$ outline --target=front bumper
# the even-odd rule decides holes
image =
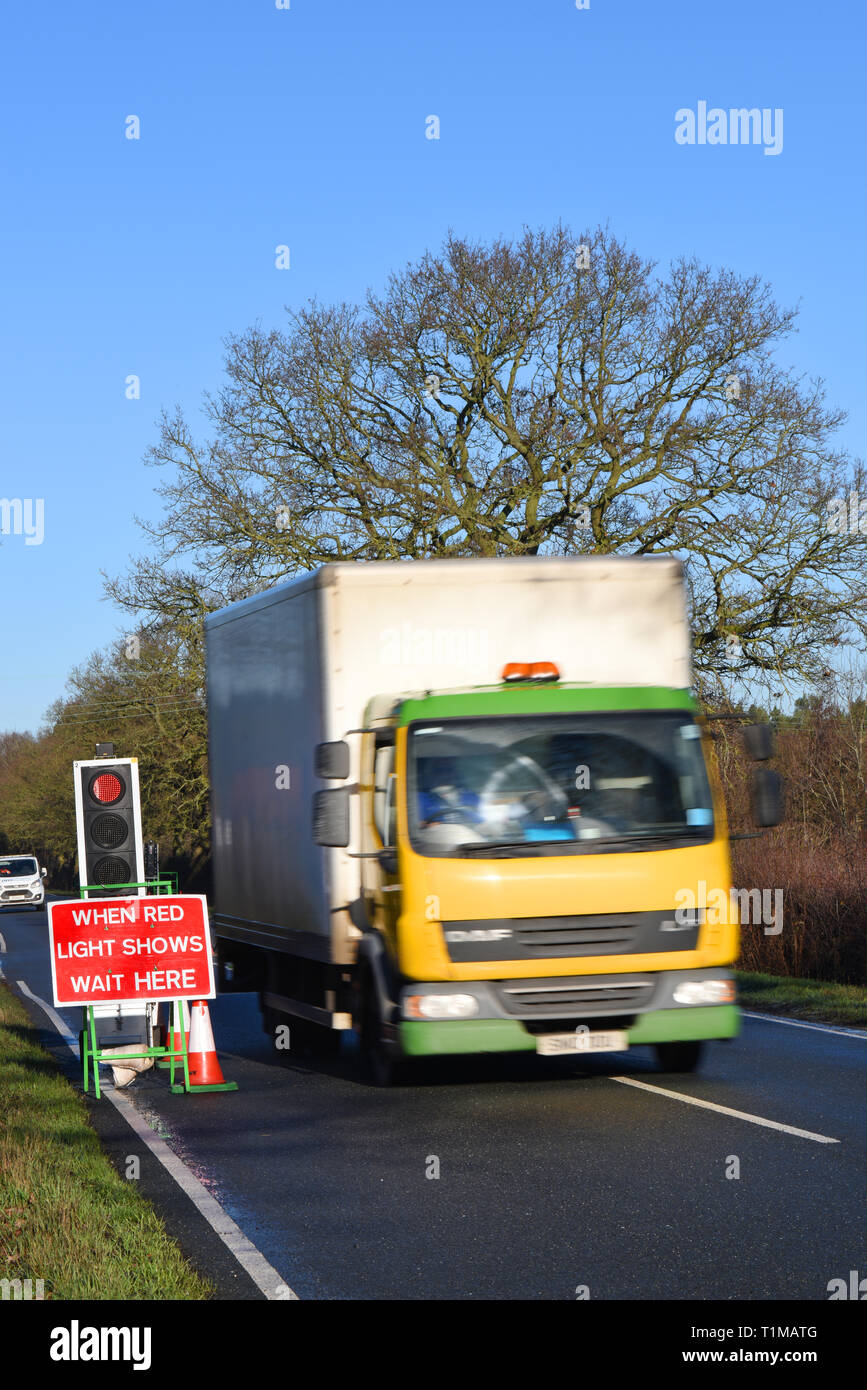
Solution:
[[[0,907],[29,906],[36,905],[43,906],[45,899],[44,890],[14,889],[7,889],[0,892]]]
[[[692,981],[732,979],[732,971],[716,968],[681,970],[631,976],[578,977],[571,979],[405,985],[401,995],[460,993],[476,997],[480,1011],[471,1019],[434,1021],[402,1018],[397,1025],[402,1052],[409,1056],[482,1052],[536,1051],[537,1037],[546,1032],[567,1031],[585,1023],[591,1030],[625,1030],[629,1047],[664,1042],[722,1039],[739,1035],[741,1014],[736,1004],[686,1005],[675,1003],[674,992],[679,984]]]
[[[461,1021],[404,1021],[399,1026],[400,1045],[405,1055],[412,1056],[502,1052],[536,1051],[537,1035],[529,1033],[521,1023],[512,1020],[477,1019]],[[735,1004],[689,1007],[656,1011],[642,1016],[636,1026],[627,1030],[628,1046],[674,1041],[695,1041],[737,1037],[740,1030],[740,1011]]]

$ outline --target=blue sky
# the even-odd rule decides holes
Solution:
[[[148,0],[134,7],[94,0],[84,7],[44,2],[7,9],[0,48],[0,161],[4,214],[0,221],[0,497],[45,499],[45,540],[27,547],[22,536],[0,536],[0,592],[12,618],[0,660],[0,729],[36,728],[73,667],[126,628],[125,620],[102,596],[101,568],[116,574],[145,546],[132,518],[158,514],[157,473],[141,464],[162,407],[181,403],[195,425],[203,392],[220,387],[225,334],[281,324],[284,305],[357,298],[397,267],[440,244],[446,231],[486,239],[564,220],[577,231],[605,221],[639,253],[663,263],[682,253],[768,279],[781,304],[801,303],[800,332],[780,352],[781,362],[826,381],[829,400],[851,412],[839,442],[855,454],[865,453],[864,95],[865,21],[856,6],[735,0],[723,6],[596,0],[580,11],[572,0],[441,0],[436,6],[391,0],[295,0],[283,11],[271,0]],[[760,146],[680,146],[674,141],[675,111],[698,104],[783,109],[783,152],[767,157]],[[291,269],[274,268],[278,244],[290,245]],[[440,140],[425,139],[425,118],[440,116]],[[125,380],[140,376],[141,399],[125,399]],[[141,119],[140,140],[124,138],[129,115]]]

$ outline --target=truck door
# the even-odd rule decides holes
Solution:
[[[396,826],[396,786],[394,733],[391,729],[377,734],[374,751],[373,786],[373,849],[392,851],[392,863],[387,863],[375,858],[367,860],[370,871],[369,883],[372,901],[372,917],[378,929],[384,933],[392,960],[397,960],[397,921],[400,910],[400,885],[397,873]]]

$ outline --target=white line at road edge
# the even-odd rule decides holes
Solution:
[[[2,933],[0,933],[0,953],[7,953],[7,947]]]
[[[298,1296],[288,1287],[277,1272],[228,1215],[220,1204],[194,1176],[182,1161],[147,1124],[127,1098],[101,1081],[101,1090],[194,1204],[200,1213],[269,1300],[297,1300]],[[78,1039],[73,1037],[55,1010],[43,1000],[31,992],[25,981],[16,980],[17,987],[29,998],[39,1005],[49,1017],[63,1040],[77,1057],[79,1050]]]
[[[697,1107],[709,1109],[725,1115],[821,1143],[836,1144],[839,1140],[777,1122],[717,1104],[692,1097],[658,1086],[648,1084],[628,1077],[616,1076],[609,1079],[653,1093],[672,1098]]]
[[[742,1011],[742,1015],[748,1018],[777,1023],[785,1025],[809,1029],[851,1038],[859,1038],[867,1041],[867,1030],[859,1029],[851,1029],[792,1020],[774,1015]]]

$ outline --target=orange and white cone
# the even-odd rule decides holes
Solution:
[[[187,1000],[182,1000],[181,1007],[183,1022],[183,1039],[177,1025],[177,1010],[173,1005],[169,1005],[169,1017],[167,1025],[167,1046],[170,1052],[177,1054],[182,1054],[185,1042],[189,1051],[190,1027],[190,1014]]]
[[[167,1003],[167,1016],[164,1033],[167,1055],[157,1062],[157,1066],[165,1069],[171,1066],[172,1058],[170,1054],[174,1054],[175,1065],[183,1064],[184,1042],[189,1050],[190,1015],[188,1003],[184,1000],[180,1002],[183,1020],[183,1038],[178,1025],[178,1013],[174,1003]]]
[[[192,1004],[188,1056],[189,1074],[191,1089],[226,1090],[237,1090],[237,1083],[225,1081],[217,1057],[208,1007],[205,1001],[197,1001]]]

